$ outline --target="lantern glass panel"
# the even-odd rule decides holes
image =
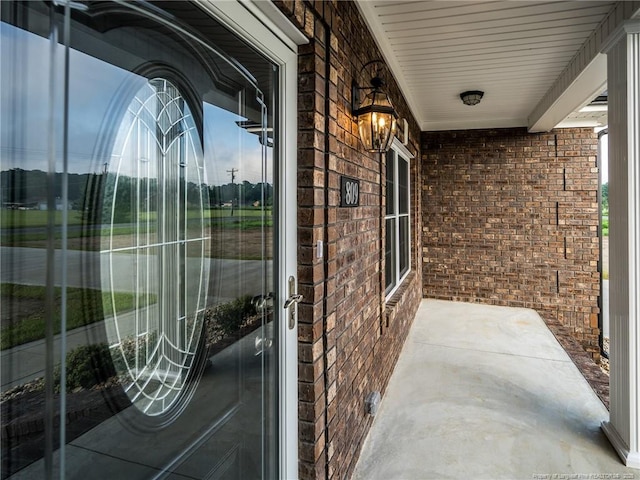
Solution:
[[[366,96],[359,109],[361,112],[358,116],[358,122],[360,138],[367,151],[372,152],[382,152],[387,151],[396,129],[396,121],[393,107],[386,94],[376,90]]]

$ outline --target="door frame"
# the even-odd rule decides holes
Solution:
[[[280,477],[290,479],[298,478],[298,379],[297,320],[294,328],[289,329],[286,320],[288,313],[283,307],[288,291],[288,278],[292,276],[297,280],[297,114],[297,46],[308,42],[307,38],[295,28],[271,1],[242,0],[219,2],[212,0],[195,0],[203,9],[279,67],[279,118],[278,140],[280,147],[277,170],[274,172],[281,187],[278,191],[279,213],[276,220],[277,249],[275,257],[279,261],[273,268],[277,272],[278,294],[274,304],[280,319],[278,333],[279,357],[278,362],[279,467]]]

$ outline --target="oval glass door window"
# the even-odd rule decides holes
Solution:
[[[131,402],[142,412],[150,416],[161,416],[181,407],[198,378],[194,369],[202,335],[210,264],[206,255],[209,237],[206,213],[209,207],[208,189],[203,166],[203,151],[196,120],[177,84],[165,78],[141,79],[143,84],[128,105],[118,128],[109,164],[104,166],[103,177],[102,228],[109,231],[101,240],[101,259],[103,303],[108,341],[116,371]]]

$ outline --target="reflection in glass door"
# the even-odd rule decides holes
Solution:
[[[279,148],[276,121],[278,68],[192,4],[168,1],[149,8],[144,3],[89,2],[65,9],[49,2],[1,3],[0,43],[2,50],[0,113],[1,236],[2,478],[39,478],[62,475],[67,478],[275,478],[278,474],[278,309],[273,307],[278,285],[274,263],[278,186],[274,174]]]

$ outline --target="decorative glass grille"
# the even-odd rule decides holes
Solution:
[[[101,252],[103,301],[111,354],[118,373],[133,404],[148,416],[160,415],[177,405],[188,383],[202,334],[210,264],[205,255],[209,233],[205,213],[209,207],[208,188],[203,165],[203,151],[196,123],[184,97],[176,86],[167,79],[154,78],[141,87],[129,105],[119,127],[110,161],[103,173],[103,227],[109,227],[109,235],[102,239]],[[122,291],[132,293],[134,305],[119,305],[115,293]]]

